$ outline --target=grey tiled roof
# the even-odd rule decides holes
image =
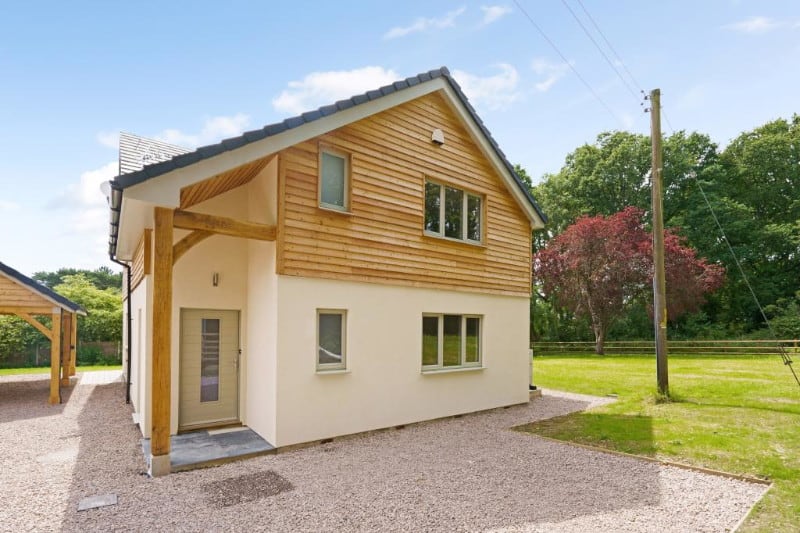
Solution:
[[[185,154],[191,150],[171,144],[121,131],[119,141],[119,175],[140,171],[145,166],[154,163],[168,160],[178,155]]]
[[[18,271],[5,264],[0,261],[0,271],[8,277],[18,282],[37,293],[46,298],[56,302],[59,306],[70,311],[85,315],[86,313],[85,309],[78,304],[68,299],[42,284],[24,275]]]

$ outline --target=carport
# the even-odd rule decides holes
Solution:
[[[61,386],[69,386],[70,379],[76,372],[77,315],[85,316],[86,312],[82,307],[0,261],[0,314],[15,315],[29,323],[51,341],[49,404],[61,403]],[[45,316],[51,318],[50,327],[42,320]]]

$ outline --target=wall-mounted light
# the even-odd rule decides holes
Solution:
[[[438,145],[443,145],[445,141],[444,138],[444,134],[442,130],[437,128],[433,130],[432,135],[432,142]]]
[[[219,283],[219,273],[215,272],[214,272],[212,276],[212,285],[215,287],[217,287]]]

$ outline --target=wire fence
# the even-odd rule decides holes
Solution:
[[[698,341],[668,341],[668,354],[673,355],[688,355],[729,356],[733,355],[764,356],[780,354],[800,355],[800,340],[796,339],[786,340],[720,340]],[[581,354],[595,354],[595,342],[534,342],[530,344],[534,356]],[[609,355],[655,354],[655,341],[606,341],[604,345],[604,354]]]

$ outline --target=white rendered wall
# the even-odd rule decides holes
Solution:
[[[503,406],[528,402],[529,298],[500,296],[279,276],[278,289],[277,433],[273,445],[282,446]],[[482,354],[484,368],[480,370],[421,373],[422,313],[471,314],[482,315]],[[347,310],[347,373],[330,374],[316,373],[316,312],[318,308]]]
[[[243,421],[251,428],[273,445],[276,437],[277,338],[278,332],[277,301],[277,277],[275,273],[275,242],[250,241],[249,246],[249,287],[247,317],[247,335],[243,352],[244,364],[242,368],[246,391]]]
[[[131,336],[131,401],[138,416],[140,430],[144,437],[149,437],[151,429],[150,425],[151,377],[151,361],[152,322],[150,318],[150,307],[148,303],[152,298],[152,277],[146,275],[130,296],[132,309]]]

